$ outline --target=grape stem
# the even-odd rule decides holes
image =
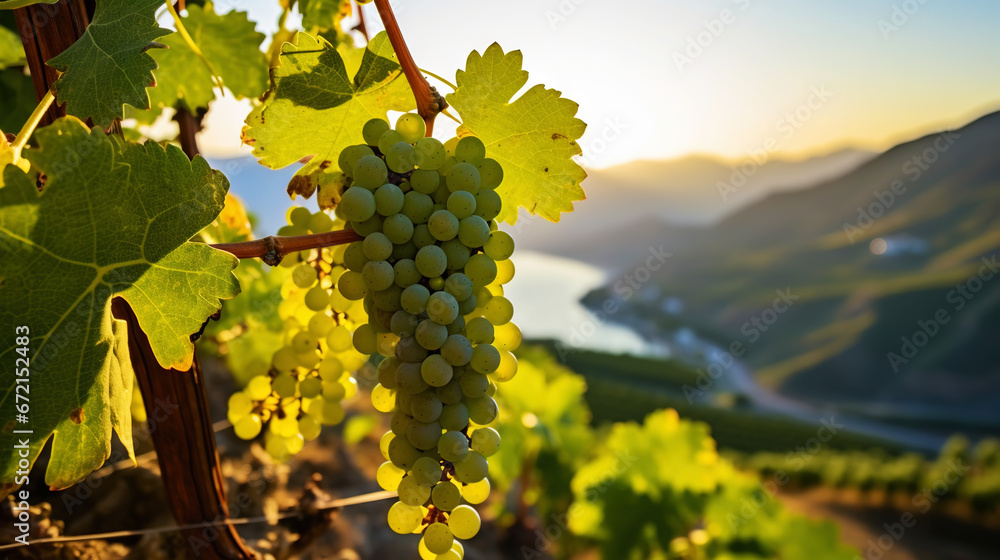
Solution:
[[[375,4],[381,20],[416,100],[418,114],[423,118],[426,124],[426,136],[431,137],[433,130],[433,123],[437,114],[448,107],[443,97],[429,83],[415,62],[407,46],[388,0],[374,0]]]
[[[353,230],[339,230],[337,231],[297,236],[271,236],[260,239],[245,242],[213,244],[213,248],[228,252],[240,259],[253,258],[261,258],[267,265],[276,266],[289,254],[301,251],[350,243],[364,239]]]

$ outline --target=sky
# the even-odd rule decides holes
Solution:
[[[392,4],[412,54],[421,67],[452,80],[472,49],[481,52],[495,40],[506,50],[521,49],[530,78],[527,87],[541,82],[580,104],[579,117],[589,124],[581,143],[587,168],[603,168],[634,160],[675,158],[693,154],[710,154],[733,160],[754,155],[800,159],[848,147],[881,150],[919,135],[958,126],[1000,107],[1000,2],[983,0],[839,0],[835,2],[792,0],[619,0],[611,3],[594,0],[398,0]],[[239,147],[239,127],[250,105],[229,100],[215,102],[202,143],[207,154],[232,156]],[[277,0],[218,0],[217,11],[247,10],[263,32],[273,31],[279,10]],[[381,28],[373,4],[363,8],[371,33]],[[446,119],[438,118],[439,136],[450,135]],[[451,88],[431,81],[444,94]]]

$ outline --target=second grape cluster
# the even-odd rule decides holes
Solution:
[[[340,154],[339,164],[349,187],[337,196],[336,214],[365,239],[347,246],[344,255],[345,271],[336,286],[347,299],[362,300],[369,319],[352,333],[357,352],[385,356],[377,368],[378,382],[371,394],[376,409],[391,414],[390,431],[382,438],[382,451],[387,461],[378,469],[377,480],[384,489],[398,491],[399,500],[390,510],[388,523],[396,533],[422,533],[419,551],[424,559],[459,560],[464,551],[456,539],[469,539],[479,532],[481,520],[473,506],[489,496],[488,457],[497,452],[501,437],[490,425],[497,421],[496,383],[512,379],[518,366],[512,351],[521,343],[521,331],[511,322],[513,308],[502,287],[513,278],[514,268],[509,259],[515,246],[510,236],[496,228],[502,200],[496,191],[504,175],[499,162],[487,157],[485,145],[472,135],[444,143],[425,136],[424,120],[414,114],[404,114],[392,129],[385,120],[373,119],[362,128],[365,144],[350,146]]]

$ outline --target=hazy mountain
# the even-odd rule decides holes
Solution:
[[[934,134],[896,147],[838,178],[808,189],[774,194],[733,214],[713,226],[685,232],[668,262],[649,282],[664,297],[675,297],[684,303],[683,317],[663,317],[658,305],[633,304],[631,319],[665,325],[679,321],[708,326],[703,334],[714,337],[722,348],[738,342],[760,381],[795,396],[830,402],[876,402],[911,411],[927,407],[963,415],[979,413],[1000,419],[1000,363],[992,351],[1000,337],[1000,159],[1000,112],[984,117],[952,133]],[[645,224],[634,244],[641,246],[657,235]],[[664,227],[661,237],[677,237],[676,228]]]
[[[614,240],[610,245],[617,245],[621,238],[607,236],[607,232],[627,233],[632,224],[662,221],[677,225],[700,225],[712,223],[772,193],[803,188],[842,175],[875,156],[872,152],[845,150],[823,156],[799,161],[774,160],[758,165],[751,160],[733,163],[706,156],[693,156],[675,160],[633,162],[604,170],[592,171],[584,184],[588,199],[575,204],[575,211],[564,215],[558,224],[521,214],[523,223],[514,232],[519,247],[579,258],[587,262],[612,267],[628,264],[627,254],[610,260],[588,255],[584,243],[599,242],[601,237]]]

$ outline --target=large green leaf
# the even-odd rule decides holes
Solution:
[[[210,2],[204,8],[194,5],[187,6],[187,15],[182,18],[185,27],[202,53],[221,77],[225,86],[238,98],[257,98],[264,92],[268,84],[266,55],[258,49],[266,35],[255,31],[255,24],[247,18],[246,13],[233,11],[223,15],[216,14]],[[160,40],[168,49],[152,51],[151,55],[159,66],[154,72],[157,86],[149,90],[152,108],[174,107],[178,102],[192,113],[207,106],[215,97],[211,73],[203,60],[188,46],[179,33],[174,32]]]
[[[248,116],[243,131],[243,141],[252,146],[261,164],[274,168],[283,167],[309,156],[310,162],[293,180],[288,190],[307,196],[311,195],[325,167],[336,163],[340,151],[349,145],[363,143],[362,126],[371,118],[386,118],[388,110],[407,111],[415,107],[414,97],[401,71],[386,34],[380,33],[370,41],[357,71],[352,78],[340,53],[326,40],[300,32],[297,36],[297,44],[286,43],[282,49],[279,66],[272,69],[272,81],[263,103]],[[295,188],[297,183],[306,184],[304,188]]]
[[[163,4],[163,0],[98,0],[93,19],[82,36],[67,49],[47,62],[49,66],[63,73],[53,85],[59,103],[66,103],[66,112],[82,119],[91,118],[98,126],[109,128],[114,118],[122,118],[124,103],[143,110],[149,108],[149,98],[145,89],[154,83],[152,72],[156,67],[156,61],[145,51],[160,45],[153,40],[171,32],[158,26],[155,17],[155,10]]]
[[[481,55],[475,51],[468,56],[466,69],[457,71],[457,90],[447,96],[447,102],[460,113],[463,124],[458,130],[459,135],[475,134],[486,144],[488,155],[502,164],[504,171],[504,181],[497,190],[505,202],[499,219],[512,224],[516,222],[520,206],[551,221],[559,221],[561,212],[573,211],[573,202],[586,198],[581,185],[587,174],[571,157],[583,153],[577,141],[583,134],[587,125],[575,117],[578,107],[575,102],[561,97],[561,92],[536,85],[515,100],[510,100],[527,82],[529,72],[522,70],[522,55],[520,51],[505,53],[496,42]]]
[[[0,69],[6,68],[10,66],[17,66],[26,64],[25,52],[19,35],[13,13],[8,11],[0,11]]]
[[[317,29],[323,31],[333,30],[340,31],[343,20],[351,15],[352,8],[350,0],[298,0],[299,10],[302,15],[302,28],[308,31]]]
[[[15,405],[15,327],[26,326],[30,331],[31,385],[29,422],[15,425],[13,415],[0,432],[0,484],[9,492],[17,469],[12,429],[31,428],[29,462],[33,462],[52,435],[52,457],[45,476],[48,485],[62,489],[84,478],[109,456],[113,429],[131,452],[130,412],[133,370],[129,361],[125,323],[112,317],[111,300],[123,297],[133,309],[160,365],[185,370],[192,364],[193,345],[189,337],[220,307],[220,299],[233,298],[240,290],[232,271],[238,262],[230,254],[188,240],[220,213],[228,186],[226,178],[200,157],[191,162],[178,147],[129,143],[105,135],[70,116],[36,132],[39,147],[24,154],[47,178],[41,193],[24,172],[9,164],[4,170],[0,199],[0,318],[0,360],[9,365],[0,372],[0,386],[7,387],[0,399],[0,409],[11,411]]]

